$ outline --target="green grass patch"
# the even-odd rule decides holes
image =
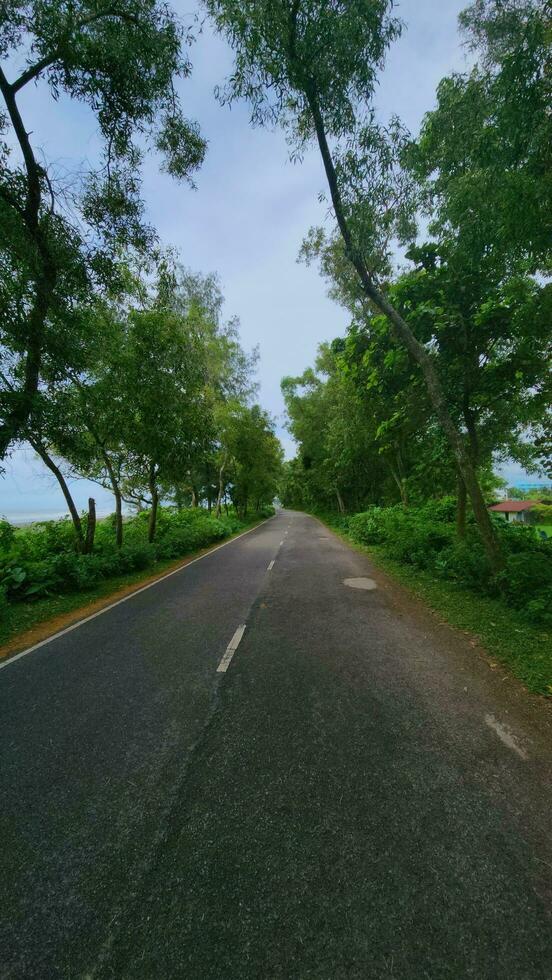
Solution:
[[[503,664],[532,692],[552,698],[552,633],[543,627],[529,623],[525,617],[514,609],[508,608],[498,599],[478,595],[454,582],[435,578],[430,572],[393,560],[386,555],[383,547],[376,545],[365,546],[357,543],[344,531],[333,526],[331,521],[324,522],[357,550],[366,554],[382,569],[422,600],[452,626],[473,634],[496,660]]]

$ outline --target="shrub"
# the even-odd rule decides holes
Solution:
[[[113,519],[98,522],[94,552],[90,556],[76,553],[72,523],[68,520],[40,522],[16,534],[7,522],[0,522],[0,539],[5,545],[0,551],[0,592],[4,601],[18,601],[40,598],[50,594],[71,593],[91,588],[100,580],[149,568],[159,559],[179,558],[195,550],[209,545],[241,529],[243,525],[233,512],[217,520],[201,508],[180,511],[170,508],[160,508],[156,541],[152,544],[147,543],[148,514],[143,512],[126,521],[123,548],[116,549]]]
[[[507,599],[508,603],[514,607],[521,608],[533,601],[542,597],[542,593],[552,588],[552,548],[547,555],[543,548],[542,552],[534,552],[512,554],[508,557],[504,571],[497,577],[501,590]]]
[[[15,538],[15,530],[9,522],[3,519],[0,519],[0,552],[8,552],[11,548]]]
[[[441,501],[431,501],[420,507],[373,507],[350,518],[348,530],[351,537],[360,543],[380,545],[391,558],[435,573],[474,590],[501,596],[506,603],[518,609],[533,620],[547,624],[552,623],[552,542],[539,541],[532,527],[519,524],[510,524],[499,518],[492,518],[506,559],[506,567],[502,573],[493,577],[474,521],[468,523],[466,538],[461,542],[456,535],[454,498],[446,498]]]
[[[353,539],[363,544],[377,544],[382,543],[385,539],[385,535],[383,517],[384,509],[379,507],[373,507],[366,511],[355,515],[349,519],[348,526],[350,532]]]
[[[423,515],[411,517],[405,514],[400,518],[395,520],[391,527],[386,526],[384,521],[386,549],[391,557],[403,561],[421,568],[429,568],[435,565],[436,560],[447,546],[451,544],[453,536],[453,529],[450,525],[426,520]]]
[[[480,542],[470,535],[466,541],[456,540],[443,550],[440,555],[436,557],[434,565],[436,571],[441,576],[469,586],[470,588],[491,591],[491,571],[485,554]]]

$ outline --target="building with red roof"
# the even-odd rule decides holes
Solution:
[[[526,522],[528,517],[528,512],[536,505],[535,501],[506,500],[491,506],[488,509],[493,512],[503,514],[506,520],[511,521],[515,521]]]

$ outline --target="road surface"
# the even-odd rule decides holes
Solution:
[[[549,980],[552,975],[552,798],[550,706],[529,696],[499,668],[494,671],[466,639],[438,622],[373,569],[368,561],[308,516],[282,511],[277,517],[0,670],[1,728],[0,976],[12,978],[146,978],[200,980],[387,978]]]

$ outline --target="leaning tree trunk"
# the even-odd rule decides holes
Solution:
[[[93,550],[96,527],[96,513],[95,500],[91,496],[88,500],[88,508],[87,527],[84,548],[84,554],[92,554]]]
[[[58,482],[64,496],[73,524],[75,535],[75,544],[77,552],[82,553],[85,549],[85,540],[83,532],[82,523],[78,512],[72,497],[67,483],[61,471],[40,441],[32,437],[27,434],[27,439],[32,447],[55,477]]]
[[[396,484],[400,494],[401,502],[404,506],[408,506],[408,496],[406,486],[406,480],[400,473],[399,466],[396,470],[391,460],[388,463],[392,477]]]
[[[123,539],[122,497],[118,481],[115,474],[109,455],[106,451],[102,449],[102,453],[115,499],[115,516],[116,544],[117,548],[122,548]]]
[[[123,543],[123,526],[122,503],[122,497],[119,489],[114,491],[115,499],[115,513],[116,535],[116,544],[117,548],[121,548]]]
[[[219,517],[221,516],[222,499],[224,491],[224,483],[223,476],[226,464],[226,455],[219,469],[219,483],[217,500],[216,509],[216,516]]]
[[[155,538],[158,506],[158,491],[156,481],[156,476],[154,467],[151,466],[149,476],[149,486],[151,497],[151,506],[148,524],[148,542],[152,544]]]
[[[440,425],[452,449],[459,470],[470,498],[487,557],[493,570],[498,572],[503,566],[502,556],[474,467],[461,435],[449,414],[442,385],[433,361],[426,349],[413,334],[408,324],[377,287],[373,281],[363,256],[355,248],[346,218],[334,164],[327,140],[323,118],[316,98],[310,86],[305,84],[305,94],[308,101],[327,178],[336,219],[345,245],[346,254],[356,270],[364,294],[388,319],[394,337],[420,367],[430,399]],[[302,68],[298,65],[299,77]]]
[[[457,483],[457,502],[456,525],[457,534],[458,538],[462,540],[465,539],[466,531],[466,518],[467,496],[466,487],[464,481],[460,472],[458,472]]]
[[[343,500],[340,491],[336,487],[336,497],[338,505],[338,509],[339,513],[343,515],[345,512],[345,508]]]
[[[13,392],[12,402],[0,427],[0,459],[4,458],[11,442],[20,437],[28,422],[38,389],[44,341],[45,325],[57,282],[57,268],[49,248],[40,217],[42,199],[41,180],[41,168],[36,159],[16,101],[14,86],[9,84],[0,66],[0,89],[23,156],[26,183],[25,204],[23,208],[15,207],[12,212],[13,219],[22,221],[28,241],[27,247],[34,255],[35,270],[34,277],[34,298],[22,339],[25,349],[23,384],[21,390]]]

